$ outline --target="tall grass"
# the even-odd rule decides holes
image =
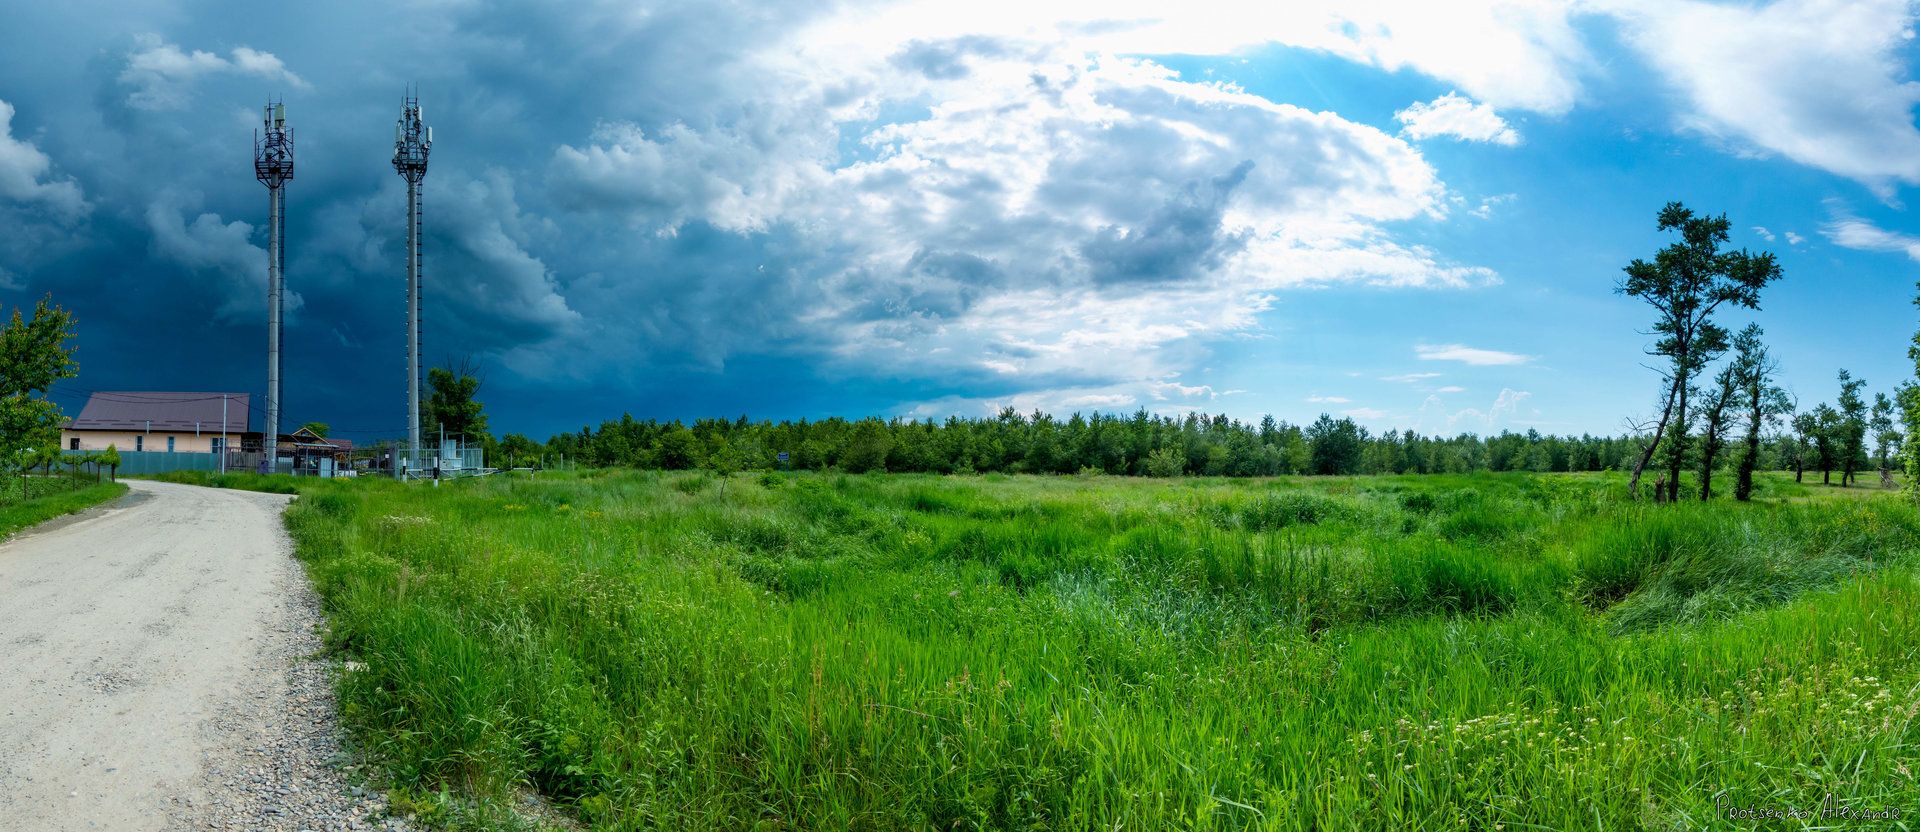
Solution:
[[[1920,584],[1909,571],[1920,529],[1911,505],[1892,498],[1646,507],[1617,501],[1617,480],[1527,475],[1252,482],[986,477],[746,477],[591,472],[536,480],[494,478],[430,490],[381,481],[311,483],[287,519],[328,606],[332,644],[358,662],[342,683],[346,718],[407,795],[454,793],[506,805],[517,788],[533,787],[598,829],[970,829],[1675,828],[1721,824],[1727,806],[1813,807],[1828,793],[1859,808],[1920,808],[1913,747],[1920,704]]]

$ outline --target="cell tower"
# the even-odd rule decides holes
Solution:
[[[294,179],[294,144],[292,132],[286,125],[284,103],[270,101],[265,108],[263,128],[255,133],[254,162],[257,179],[267,187],[269,195],[268,263],[268,370],[264,448],[266,471],[271,472],[277,469],[277,433],[281,404],[280,360],[284,289],[284,184]]]
[[[394,169],[408,182],[407,300],[408,430],[410,467],[419,467],[421,433],[419,344],[421,281],[420,235],[422,218],[421,191],[432,143],[432,129],[424,125],[418,98],[409,94],[404,100],[402,114],[395,127]]]

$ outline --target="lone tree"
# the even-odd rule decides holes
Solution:
[[[1838,462],[1843,420],[1841,413],[1829,404],[1821,403],[1814,408],[1810,415],[1812,430],[1811,437],[1817,465],[1822,470],[1822,485],[1831,485],[1831,473]]]
[[[1901,443],[1903,437],[1894,420],[1894,401],[1883,393],[1876,393],[1871,411],[1869,425],[1873,433],[1875,448],[1874,456],[1883,486],[1892,487],[1890,452]],[[1907,395],[1903,390],[1896,390],[1896,397]]]
[[[1734,338],[1735,355],[1732,365],[1738,390],[1738,402],[1746,428],[1745,449],[1738,463],[1735,496],[1736,500],[1747,501],[1752,498],[1754,473],[1758,465],[1762,435],[1767,427],[1792,410],[1792,406],[1785,393],[1772,382],[1778,368],[1761,341],[1762,329],[1751,323]]]
[[[1867,407],[1860,393],[1865,384],[1865,380],[1853,379],[1848,370],[1842,369],[1837,373],[1840,389],[1836,444],[1839,464],[1842,470],[1842,487],[1853,484],[1855,472],[1865,463],[1865,440],[1868,423]]]
[[[33,452],[57,446],[63,417],[57,405],[45,398],[46,391],[58,380],[75,377],[79,365],[73,360],[74,347],[67,346],[73,335],[74,317],[64,309],[52,304],[50,295],[39,300],[30,320],[16,307],[6,328],[0,332],[0,469],[10,474],[30,466]]]
[[[1760,289],[1782,275],[1772,254],[1719,250],[1728,240],[1729,221],[1724,217],[1698,216],[1678,202],[1669,202],[1658,214],[1658,230],[1679,232],[1681,239],[1661,249],[1651,262],[1637,258],[1625,268],[1627,278],[1616,287],[1619,292],[1643,300],[1657,312],[1653,332],[1658,338],[1647,354],[1667,359],[1668,367],[1661,371],[1665,387],[1660,417],[1651,425],[1654,438],[1637,460],[1630,481],[1630,492],[1637,497],[1641,476],[1656,454],[1664,454],[1666,499],[1677,500],[1680,474],[1687,460],[1691,416],[1688,399],[1695,375],[1728,347],[1728,331],[1713,322],[1712,315],[1724,304],[1758,310]]]
[[[428,375],[429,395],[422,403],[420,416],[422,431],[430,437],[443,429],[447,435],[463,435],[468,442],[485,445],[492,444],[484,405],[475,397],[483,381],[469,359],[463,359],[454,366],[430,368]]]

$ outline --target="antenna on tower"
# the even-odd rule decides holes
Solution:
[[[254,134],[254,164],[257,179],[267,187],[269,196],[268,259],[268,367],[263,473],[277,471],[277,433],[281,402],[280,358],[284,299],[284,185],[294,178],[294,144],[292,131],[286,125],[284,104],[270,99],[265,108],[262,128]]]
[[[419,347],[421,276],[420,236],[422,220],[421,191],[432,143],[432,130],[423,124],[420,103],[411,88],[404,97],[401,115],[395,126],[394,169],[408,182],[407,305],[408,424],[409,452],[407,468],[417,470],[420,466],[420,386]]]

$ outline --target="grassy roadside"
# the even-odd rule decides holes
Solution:
[[[143,476],[139,478],[163,482],[281,494],[300,494],[296,478],[288,475],[266,475],[250,472],[239,472],[219,473],[203,471],[176,471]]]
[[[39,496],[24,500],[0,504],[0,537],[6,537],[51,519],[81,511],[108,502],[126,494],[129,489],[123,483],[107,482],[82,486],[78,489]]]
[[[288,513],[288,524],[328,609],[331,644],[358,664],[342,683],[343,715],[361,744],[391,771],[404,804],[431,820],[484,829],[497,822],[458,811],[467,796],[499,811],[530,787],[599,829],[965,829],[1690,828],[1722,824],[1725,807],[1814,808],[1827,793],[1858,810],[1920,807],[1912,750],[1920,740],[1919,517],[1897,496],[1802,500],[1807,489],[1769,477],[1762,504],[1629,505],[1608,478],[1519,475],[1248,481],[983,476],[756,477],[588,472],[533,480],[497,478],[430,490],[386,481],[314,483]]]

